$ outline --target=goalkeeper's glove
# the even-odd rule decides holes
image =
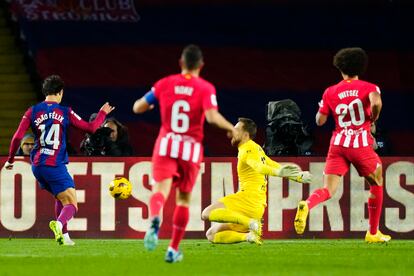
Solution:
[[[295,165],[284,165],[278,168],[273,170],[274,175],[281,177],[295,177],[299,176],[300,171],[298,167]]]
[[[295,181],[295,182],[304,183],[312,183],[313,175],[308,171],[301,171],[297,176],[293,177],[289,177],[289,179]]]

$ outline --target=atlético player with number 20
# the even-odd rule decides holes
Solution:
[[[378,243],[387,242],[392,238],[380,232],[378,228],[382,208],[383,192],[382,164],[380,159],[373,149],[373,138],[370,132],[371,125],[378,119],[382,106],[380,89],[376,85],[359,79],[360,75],[365,71],[367,64],[367,56],[364,50],[360,48],[346,48],[339,51],[334,57],[333,64],[340,72],[343,78],[341,82],[326,89],[319,104],[319,110],[316,116],[316,124],[320,126],[326,123],[329,113],[334,117],[336,127],[332,135],[324,172],[324,187],[316,190],[306,200],[299,203],[294,224],[297,233],[302,234],[305,230],[308,211],[318,204],[329,199],[336,191],[342,176],[349,170],[350,164],[354,165],[360,176],[363,176],[370,185],[370,195],[368,201],[369,227],[364,240],[369,243]]]
[[[158,233],[160,225],[160,213],[173,185],[177,190],[176,205],[173,217],[173,227],[171,243],[165,256],[165,261],[171,263],[182,261],[183,255],[178,248],[180,242],[184,235],[189,218],[189,207],[192,188],[196,181],[203,156],[203,127],[205,119],[211,124],[228,131],[228,134],[232,136],[235,131],[234,126],[219,113],[216,98],[216,91],[213,85],[199,76],[201,70],[204,64],[201,50],[195,45],[190,45],[184,48],[179,62],[182,70],[180,74],[171,75],[160,80],[155,84],[151,91],[134,103],[133,109],[134,113],[142,113],[153,108],[154,103],[159,102],[161,117],[161,128],[154,147],[152,161],[153,193],[150,199],[149,206],[151,225],[144,238],[144,246],[149,250],[154,250],[158,242]]]
[[[74,245],[67,231],[67,223],[75,214],[77,210],[77,202],[74,182],[72,178],[69,174],[65,165],[68,163],[68,156],[66,148],[66,139],[67,131],[70,125],[88,132],[93,133],[104,121],[107,114],[111,112],[114,108],[107,103],[103,105],[94,121],[89,123],[82,120],[71,108],[60,105],[64,92],[64,83],[60,77],[56,75],[51,75],[44,80],[42,87],[42,91],[46,98],[45,101],[39,103],[29,108],[25,113],[15,134],[12,139],[9,152],[9,158],[5,165],[5,169],[12,170],[14,163],[14,156],[27,129],[31,127],[32,131],[35,136],[35,145],[31,153],[30,157],[32,164],[32,170],[34,175],[41,187],[51,193],[56,198],[55,205],[55,212],[56,220],[51,221],[49,225],[50,229],[54,232],[55,238],[59,245]]]

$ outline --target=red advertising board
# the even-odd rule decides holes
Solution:
[[[150,196],[151,165],[150,158],[98,158],[72,157],[68,169],[76,183],[79,211],[68,226],[73,237],[98,238],[142,238],[148,226],[148,210],[147,203]],[[54,218],[54,200],[52,196],[39,188],[32,174],[29,159],[17,159],[13,170],[9,171],[2,168],[0,172],[0,237],[50,237],[48,222]],[[347,238],[362,237],[368,226],[367,198],[369,187],[352,167],[350,171],[343,179],[343,184],[332,199],[311,210],[308,223],[309,231],[303,236],[307,238]],[[292,225],[297,202],[308,196],[309,192],[321,186],[325,158],[315,157],[300,157],[298,158],[276,158],[280,162],[292,162],[298,165],[304,170],[310,170],[315,176],[315,184],[301,184],[270,176],[268,190],[268,207],[265,213],[264,238],[297,238]],[[414,238],[414,157],[383,157],[385,187],[383,213],[379,227],[396,238]],[[209,225],[200,219],[200,212],[212,202],[216,201],[225,194],[230,194],[237,190],[236,158],[206,158],[193,192],[187,238],[202,238]],[[130,179],[133,186],[132,196],[126,200],[115,200],[109,195],[108,184],[116,176],[124,176]],[[164,217],[160,236],[165,238],[170,236],[174,197],[170,196],[164,209]],[[0,166],[6,161],[6,157],[0,157]]]

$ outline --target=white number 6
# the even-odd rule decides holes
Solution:
[[[184,133],[188,131],[190,122],[189,119],[188,115],[183,112],[189,112],[190,110],[190,106],[188,102],[184,100],[179,100],[174,103],[172,107],[171,122],[171,127],[174,132],[179,133]]]

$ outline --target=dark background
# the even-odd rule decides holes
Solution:
[[[362,78],[376,84],[381,88],[384,105],[379,123],[390,155],[413,155],[414,127],[410,108],[414,99],[414,63],[413,6],[403,1],[304,1],[255,1],[219,0],[180,1],[142,0],[136,1],[136,10],[140,18],[139,22],[109,22],[29,21],[21,17],[17,21],[35,65],[35,70],[39,77],[43,78],[50,74],[60,74],[66,82],[64,104],[71,105],[85,120],[107,100],[117,107],[113,115],[128,126],[132,144],[137,155],[149,156],[159,127],[159,118],[157,110],[141,116],[132,114],[132,103],[152,87],[153,82],[167,75],[179,72],[178,61],[182,47],[190,43],[197,43],[203,48],[206,65],[201,75],[216,85],[220,111],[234,123],[239,116],[254,118],[260,128],[257,141],[263,144],[266,102],[289,98],[297,102],[302,110],[303,120],[309,124],[314,137],[313,154],[322,155],[327,152],[332,123],[318,129],[313,120],[324,89],[340,80],[340,75],[332,65],[332,57],[339,48],[358,46],[366,50],[370,59],[368,70]],[[220,131],[207,126],[206,139],[207,154],[214,156],[231,155],[235,153]],[[71,130],[71,143],[77,148],[83,133]]]

